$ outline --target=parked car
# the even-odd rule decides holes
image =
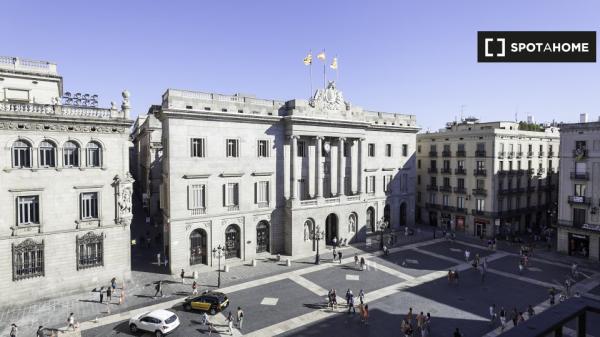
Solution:
[[[141,330],[154,333],[156,337],[161,337],[175,330],[180,325],[180,321],[176,314],[167,310],[156,310],[154,311],[140,314],[131,318],[129,322],[130,331],[134,333]]]
[[[229,305],[229,301],[227,296],[223,293],[219,292],[206,292],[199,296],[195,297],[190,297],[186,299],[183,306],[185,310],[189,311],[192,310],[199,310],[206,311],[213,315],[220,311],[224,309]]]

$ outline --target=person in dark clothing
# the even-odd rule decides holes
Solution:
[[[99,291],[100,295],[99,293],[100,296],[99,297],[99,303],[103,303],[104,293],[104,287],[102,286]]]
[[[157,297],[160,292],[160,296],[163,297],[162,282],[163,281],[159,281],[156,285],[155,288],[156,292],[154,296],[155,297]]]
[[[45,337],[44,333],[44,329],[43,326],[39,326],[37,331],[36,333],[36,337]]]
[[[338,251],[338,258],[340,265],[342,261],[342,251],[340,251],[342,250]]]
[[[106,293],[107,295],[107,302],[109,302],[110,304],[112,297],[112,289],[111,287],[107,287]]]
[[[460,337],[464,336],[462,334],[459,330],[459,328],[456,328],[455,333],[454,331],[453,337]]]

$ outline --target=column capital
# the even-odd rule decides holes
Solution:
[[[297,139],[295,140],[299,139],[299,136],[297,135],[290,135],[289,138],[290,140]]]
[[[346,137],[338,137],[338,141],[341,142],[345,142],[346,141]]]
[[[321,136],[315,136],[316,141],[317,140],[322,140],[320,141],[324,140],[325,137]]]

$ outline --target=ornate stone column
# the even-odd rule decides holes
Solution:
[[[284,145],[284,199],[289,200],[291,196],[290,190],[291,182],[291,145],[292,141],[290,137],[290,141]]]
[[[352,142],[350,150],[351,150],[351,185],[350,183],[351,194],[356,194],[358,190],[358,183],[357,179],[358,175],[358,143],[357,139],[353,139]]]
[[[298,146],[297,142],[298,140],[298,136],[293,135],[290,137],[291,143],[291,153],[290,168],[291,172],[290,191],[290,199],[297,199],[298,195],[298,190],[297,167],[297,156]]]
[[[342,196],[346,194],[345,187],[345,160],[344,156],[345,138],[339,138],[338,141],[338,180],[337,195]]]
[[[322,162],[321,164],[322,158],[322,143],[323,137],[317,136],[316,139],[316,146],[315,150],[316,154],[316,159],[315,180],[316,184],[315,197],[317,198],[321,198],[323,194],[322,191],[323,185],[323,181]]]
[[[365,193],[365,187],[366,183],[364,179],[365,178],[364,171],[366,164],[366,152],[364,148],[366,144],[365,143],[365,138],[360,138],[358,141],[358,152],[359,152],[358,156],[359,160],[358,171],[358,193],[361,194]]]

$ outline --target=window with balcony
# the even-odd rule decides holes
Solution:
[[[463,189],[465,188],[465,179],[463,178],[458,178],[457,181],[457,187]]]
[[[270,156],[269,140],[258,140],[257,149],[258,149],[257,156],[260,158],[266,158]]]
[[[261,181],[256,183],[256,203],[257,203],[259,207],[268,207],[269,203],[269,181]]]
[[[12,168],[32,168],[32,151],[31,144],[26,141],[22,140],[17,140],[19,141],[14,142],[12,146]]]
[[[366,179],[366,192],[369,194],[374,194],[375,192],[375,176],[367,176]]]
[[[226,156],[232,158],[236,158],[240,156],[239,149],[239,140],[237,139],[227,139],[226,142],[227,149],[226,154]]]
[[[30,196],[18,196],[16,201],[17,203],[17,225],[19,226],[35,224],[39,224],[39,196],[35,195]]]
[[[446,187],[450,186],[450,178],[448,177],[444,177],[443,180],[443,186],[447,186]]]
[[[458,160],[457,163],[457,168],[461,169],[465,169],[465,164],[464,160]]]
[[[375,157],[375,144],[373,143],[369,143],[368,146],[368,156],[371,157]]]
[[[503,161],[499,161],[499,171],[502,172],[504,171],[504,163]]]
[[[444,194],[442,196],[442,205],[445,206],[449,206],[449,196],[450,195]]]
[[[456,200],[457,200],[457,208],[462,209],[466,208],[465,207],[465,202],[463,201],[465,201],[464,197],[460,196],[458,196]]]
[[[485,211],[485,199],[476,199],[476,210],[481,212]]]
[[[575,196],[579,196],[584,197],[585,195],[586,189],[586,185],[584,184],[575,184],[574,187],[574,194]]]
[[[432,204],[436,204],[436,199],[437,201],[436,194],[434,193],[430,193],[429,196],[429,202]]]
[[[98,197],[98,192],[87,192],[80,194],[80,220],[87,220],[98,219],[99,212]]]
[[[204,210],[206,205],[205,201],[206,195],[206,184],[193,184],[188,186],[188,210]]]
[[[239,183],[228,183],[224,185],[224,206],[228,208],[229,211],[239,210]]]
[[[385,175],[383,181],[383,189],[386,193],[391,191],[391,187],[392,175]]]

